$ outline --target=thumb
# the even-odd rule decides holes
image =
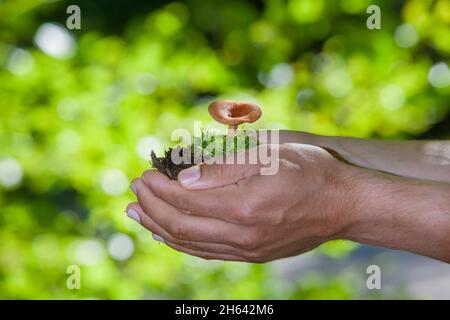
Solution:
[[[235,183],[241,180],[254,175],[259,175],[261,167],[259,164],[238,164],[226,162],[223,164],[219,164],[209,161],[191,167],[180,172],[178,176],[178,180],[182,187],[186,189],[194,190],[214,188],[223,186]]]

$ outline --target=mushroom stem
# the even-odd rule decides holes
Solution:
[[[229,137],[233,137],[235,135],[238,125],[229,125],[227,136]]]

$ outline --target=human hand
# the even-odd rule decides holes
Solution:
[[[260,175],[262,164],[204,164],[195,166],[181,172],[177,181],[173,181],[157,171],[146,171],[140,179],[135,179],[132,183],[132,188],[138,199],[138,203],[130,204],[127,209],[128,215],[134,218],[154,234],[154,238],[179,251],[207,259],[213,259],[258,262],[265,262],[306,252],[326,241],[340,238],[355,204],[352,183],[346,178],[353,168],[337,160],[324,150],[316,146],[297,144],[270,145],[270,149],[277,148],[279,171],[273,175]],[[246,152],[256,152],[257,147]]]

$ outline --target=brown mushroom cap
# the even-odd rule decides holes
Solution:
[[[209,104],[208,109],[211,116],[218,122],[223,124],[232,125],[238,125],[244,123],[252,123],[256,121],[261,117],[262,113],[261,109],[257,104],[245,102],[241,102],[229,100],[218,100],[220,101],[215,101]]]

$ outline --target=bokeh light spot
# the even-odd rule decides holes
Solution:
[[[68,98],[63,98],[58,104],[57,108],[57,112],[60,118],[67,121],[74,120],[77,118],[80,112],[80,106],[77,100],[76,99]]]
[[[58,25],[51,23],[44,23],[37,31],[34,37],[34,41],[38,48],[48,55],[60,59],[67,59],[73,56],[75,52],[76,46],[75,41],[70,34],[66,29]]]
[[[181,27],[181,23],[177,17],[178,16],[176,16],[170,12],[166,11],[161,11],[156,17],[155,21],[156,29],[162,34],[166,35],[170,35],[174,33]]]
[[[268,74],[261,72],[258,75],[258,80],[265,86],[270,88],[288,86],[292,81],[294,76],[294,72],[292,68],[289,64],[285,63],[281,63],[274,66]]]
[[[132,239],[128,235],[121,233],[117,233],[112,235],[108,241],[108,251],[112,258],[119,261],[124,261],[131,257],[134,251],[134,243]]]
[[[321,0],[290,0],[288,4],[288,9],[291,15],[294,20],[300,23],[310,23],[314,22],[318,20],[322,17],[324,6],[324,2]]]
[[[405,95],[404,90],[400,87],[396,85],[387,85],[382,89],[380,93],[379,100],[380,104],[385,108],[390,110],[394,110],[398,109],[402,107],[405,101]]]
[[[259,21],[257,22],[251,26],[250,33],[251,37],[253,41],[254,42],[258,44],[267,44],[271,42],[275,37],[276,33],[272,25],[266,21]]]
[[[141,73],[136,79],[135,84],[135,88],[137,92],[143,95],[147,95],[153,93],[155,90],[157,85],[157,81],[156,77],[149,73]]]
[[[21,76],[25,75],[29,73],[33,70],[34,63],[34,59],[31,54],[27,51],[19,48],[15,48],[12,52],[9,57],[7,64],[7,69],[12,73],[17,76]]]
[[[7,188],[11,188],[16,186],[21,183],[23,176],[23,171],[21,166],[19,162],[15,159],[11,157],[8,157],[0,160],[0,185],[1,185]]]
[[[338,97],[342,97],[348,94],[352,88],[353,84],[352,85],[352,80],[350,76],[346,71],[342,70],[337,70],[330,73],[327,77],[325,83],[327,89],[329,93],[333,96]]]
[[[81,138],[78,132],[75,131],[70,129],[66,129],[58,133],[57,140],[58,147],[62,152],[67,153],[72,153],[78,151],[80,147],[81,143]]]
[[[70,254],[70,258],[74,259],[78,264],[86,266],[93,266],[98,264],[103,261],[106,255],[105,250],[103,245],[100,241],[93,239],[89,240],[84,240],[80,241],[69,247],[71,250]]]
[[[123,194],[128,188],[128,183],[129,179],[121,170],[113,168],[115,169],[109,169],[104,171],[101,177],[101,187],[104,192],[109,195],[116,196]]]
[[[431,85],[438,88],[442,88],[448,86],[450,83],[450,72],[447,64],[443,62],[439,62],[439,63],[434,64],[430,69],[428,73],[428,80]]]
[[[157,155],[161,155],[163,150],[163,145],[161,141],[157,137],[153,136],[149,136],[143,137],[143,138],[139,140],[136,146],[136,150],[138,155],[144,160],[149,160],[150,158],[151,151],[154,151]]]
[[[409,48],[417,44],[419,37],[413,25],[409,24],[402,24],[395,30],[394,37],[396,43],[399,47],[404,48]]]

